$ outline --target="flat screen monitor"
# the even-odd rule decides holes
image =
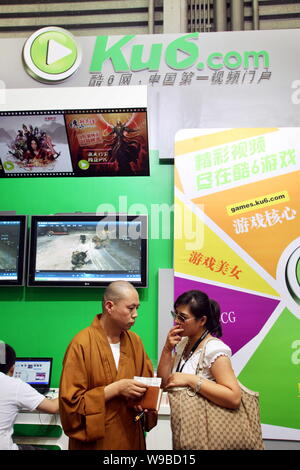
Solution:
[[[31,216],[30,249],[28,281],[28,286],[87,287],[106,287],[111,281],[122,280],[128,281],[137,287],[147,287],[147,215],[131,215],[115,214],[113,215],[79,215]]]
[[[30,385],[34,388],[42,393],[47,392],[50,387],[52,368],[53,359],[48,357],[20,357],[16,359],[14,373],[14,378],[19,378]]]
[[[27,225],[25,215],[0,215],[0,286],[19,286],[24,284],[24,271],[25,249]]]

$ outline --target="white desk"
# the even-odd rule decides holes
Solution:
[[[172,450],[172,437],[170,423],[170,409],[168,400],[168,396],[166,392],[164,392],[162,398],[161,404],[158,415],[158,421],[157,426],[147,433],[146,440],[146,444],[147,450]]]
[[[68,450],[68,437],[64,433],[61,424],[59,415],[48,414],[34,411],[35,412],[27,412],[25,411],[18,414],[15,424],[29,425],[50,426],[57,426],[61,428],[61,437],[33,436],[18,436],[14,437],[14,441],[18,444],[45,445],[52,445],[58,446],[63,450]]]
[[[52,445],[59,446],[63,450],[68,450],[68,437],[64,434],[61,423],[59,414],[50,414],[37,411],[27,412],[29,411],[21,411],[18,415],[15,424],[20,425],[30,425],[45,426],[45,435],[41,436],[18,436],[14,437],[14,441],[18,444],[45,445]],[[53,429],[53,425],[59,427],[58,431],[61,431],[61,435],[58,437],[51,437],[51,429]],[[51,389],[49,393],[46,396],[53,398],[58,397],[58,389]],[[49,426],[49,436],[47,436],[47,430],[46,426]]]

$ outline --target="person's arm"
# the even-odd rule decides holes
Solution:
[[[173,351],[176,345],[180,342],[182,338],[180,334],[183,330],[180,326],[174,326],[169,332],[163,349],[161,355],[157,371],[157,376],[162,378],[162,387],[164,388],[172,371],[174,360]]]
[[[20,379],[16,379],[16,398],[19,410],[27,410],[31,411],[36,410],[47,413],[55,414],[59,412],[59,403],[58,398],[54,399],[47,399],[30,385]]]
[[[35,408],[39,411],[52,414],[58,414],[59,412],[59,402],[58,398],[52,399],[48,399],[46,398]]]
[[[207,379],[200,379],[199,376],[193,374],[177,373],[171,374],[168,379],[166,389],[176,386],[189,386],[194,390],[201,380],[200,390],[197,392],[218,405],[226,408],[235,409],[239,407],[241,398],[240,388],[232,368],[231,363],[229,358],[225,356],[220,356],[215,361],[210,369],[212,374],[216,381],[216,382]]]

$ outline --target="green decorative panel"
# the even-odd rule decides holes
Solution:
[[[14,424],[14,433],[13,437],[38,437],[59,438],[62,434],[62,428],[58,425],[51,425],[29,424]]]
[[[19,214],[36,215],[81,212],[96,212],[101,204],[111,204],[118,212],[149,213],[148,288],[139,289],[140,301],[139,315],[133,330],[141,337],[147,352],[154,365],[157,366],[157,335],[158,321],[157,317],[158,295],[158,269],[173,267],[173,215],[172,210],[174,185],[173,180],[173,164],[159,162],[158,152],[152,151],[150,155],[150,177],[37,178],[1,179],[1,211],[15,210]],[[54,288],[0,287],[0,339],[14,347],[18,356],[54,357],[51,386],[55,388],[59,387],[63,358],[69,343],[76,334],[91,323],[95,315],[100,312],[103,289],[89,288]]]

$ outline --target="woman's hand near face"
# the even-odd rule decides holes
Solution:
[[[174,359],[172,353],[177,344],[181,341],[182,335],[184,330],[180,325],[176,325],[171,328],[168,334],[160,359],[157,371],[157,376],[162,378],[162,387],[164,387],[169,376],[172,370]]]
[[[182,338],[182,334],[184,330],[181,326],[177,325],[176,325],[169,331],[164,348],[168,350],[168,351],[172,351],[181,340]]]

